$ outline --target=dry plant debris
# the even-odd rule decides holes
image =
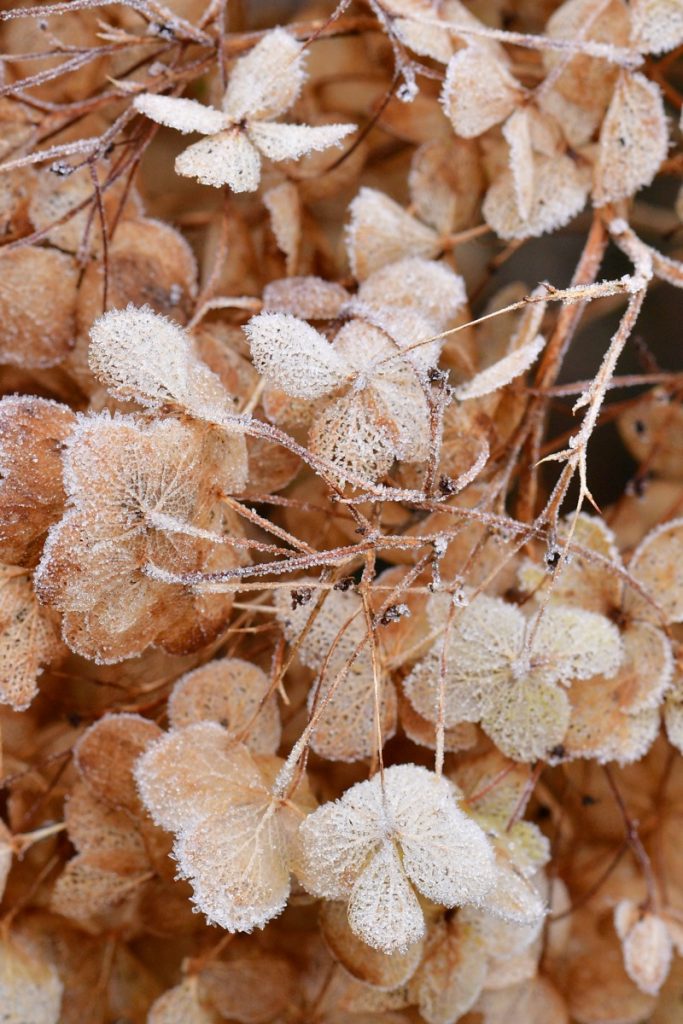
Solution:
[[[683,0],[65,0],[6,0],[0,14],[0,1022],[25,1024],[675,1024],[683,997],[683,373],[676,345],[683,274]]]

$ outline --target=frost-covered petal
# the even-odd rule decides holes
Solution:
[[[441,95],[441,103],[457,134],[466,138],[476,137],[507,118],[524,98],[524,91],[498,54],[486,47],[474,44],[457,51],[448,64],[446,77]]]
[[[335,124],[315,126],[254,121],[247,126],[247,133],[253,144],[270,160],[279,161],[298,158],[310,152],[318,152],[339,144],[350,133],[356,130],[356,126],[349,124]]]
[[[404,45],[419,55],[429,57],[443,64],[447,64],[453,53],[453,43],[446,31],[437,25],[421,23],[417,18],[399,18],[393,19],[392,28]]]
[[[293,273],[296,268],[302,233],[302,212],[299,192],[294,182],[286,181],[268,190],[263,196],[263,202],[270,215],[271,228],[278,247],[286,257],[286,273]]]
[[[525,372],[535,361],[545,345],[545,339],[539,334],[530,342],[514,351],[489,367],[479,373],[471,380],[455,389],[455,396],[461,401],[479,397],[497,391]]]
[[[452,906],[479,901],[493,884],[494,874],[492,849],[482,829],[459,808],[456,801],[457,791],[451,782],[425,769],[410,765],[401,765],[385,771],[385,796],[390,822],[394,823],[403,854],[403,865],[408,876],[421,893],[436,903]]]
[[[554,684],[541,682],[530,676],[516,681],[500,685],[489,695],[488,706],[482,718],[482,726],[501,752],[514,760],[529,762],[547,758],[551,752],[563,739],[569,725],[570,715],[569,699],[563,689]]]
[[[377,402],[370,388],[360,392],[352,391],[327,405],[316,417],[309,435],[309,443],[312,451],[327,461],[340,482],[364,480],[370,482],[377,481],[387,473],[393,464],[395,456],[394,432],[389,424],[385,426],[382,422],[383,404]]]
[[[290,889],[289,866],[287,862],[287,847],[281,831],[275,806],[265,792],[240,802],[201,820],[181,831],[173,851],[182,875],[190,880],[193,887],[193,901],[209,920],[231,931],[250,931],[255,927],[261,927],[285,908]]]
[[[553,231],[569,222],[584,207],[588,191],[588,182],[570,157],[562,155],[553,157],[535,156],[535,189],[528,216],[522,216],[519,210],[514,178],[511,172],[505,171],[497,177],[488,191],[482,207],[484,219],[500,237],[506,239],[534,237]]]
[[[668,622],[683,622],[683,519],[676,519],[656,528],[649,532],[635,552],[629,564],[629,571],[660,607]],[[633,592],[627,592],[627,599],[640,616],[658,622],[657,610]]]
[[[455,1024],[473,1006],[483,987],[487,972],[487,950],[478,930],[459,914],[448,921],[439,921],[430,932],[427,941],[423,961],[410,986],[410,991],[418,1005],[421,1017],[429,1024]]]
[[[601,205],[631,196],[641,188],[651,183],[667,154],[668,131],[663,100],[659,87],[640,73],[632,74],[624,72],[620,76],[601,128],[597,161],[595,167],[594,198],[596,204]]]
[[[343,307],[349,300],[348,292],[340,285],[314,276],[294,276],[270,282],[263,291],[264,311],[290,314],[305,320],[334,319],[339,316]]]
[[[212,135],[222,131],[229,125],[229,119],[221,111],[189,99],[145,93],[135,97],[132,104],[135,109],[157,123],[170,127],[184,133],[196,132],[206,135]]]
[[[366,650],[350,667],[345,666],[343,658],[334,654],[326,669],[324,683],[315,682],[308,701],[311,712],[324,699],[331,686],[335,685],[340,671],[345,673],[329,700],[311,739],[311,748],[326,760],[355,761],[372,756],[377,747],[377,733],[375,687],[371,657]],[[390,739],[396,731],[397,713],[396,691],[391,680],[381,675],[377,682],[380,726],[383,741]]]
[[[379,190],[363,187],[349,206],[350,219],[346,234],[346,249],[352,271],[357,280],[362,281],[379,268],[408,256],[432,258],[438,255],[441,245],[440,239],[433,229],[420,223],[397,203]]]
[[[565,606],[553,605],[544,610],[529,626],[531,641],[531,660],[535,675],[548,681],[568,683],[575,679],[586,679],[596,675],[613,676],[624,658],[624,649],[618,628],[606,617],[595,613]]]
[[[683,7],[678,0],[631,0],[630,8],[632,25],[631,43],[642,52],[658,54],[675,49],[683,43]]]
[[[256,191],[260,182],[261,170],[261,160],[257,149],[253,146],[246,133],[238,127],[215,135],[189,146],[176,158],[175,169],[178,174],[197,179],[200,183],[217,187],[227,186],[237,193]]]
[[[673,944],[665,921],[654,913],[645,913],[630,925],[621,936],[625,968],[627,973],[643,993],[656,996],[664,983],[669,972],[673,953]],[[615,907],[615,923],[618,922],[620,906]]]
[[[297,98],[306,76],[303,64],[305,51],[289,32],[281,28],[276,28],[265,35],[250,52],[237,60],[232,70],[223,102],[223,110],[232,122],[238,122],[250,117],[261,120],[277,117],[286,111]]]
[[[351,929],[368,944],[386,953],[403,952],[422,938],[425,930],[424,917],[419,903],[407,879],[397,851],[392,842],[384,841],[365,866],[354,885],[349,899],[348,916]]]
[[[325,337],[303,320],[285,313],[263,313],[254,317],[246,324],[244,329],[250,344],[252,358],[256,367],[269,384],[279,388],[295,398],[312,399],[320,397],[339,387],[345,380],[345,367],[335,350]]]

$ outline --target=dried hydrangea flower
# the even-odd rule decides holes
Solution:
[[[616,673],[624,654],[617,628],[601,615],[568,607],[548,606],[540,616],[528,621],[519,609],[501,599],[480,595],[458,612],[445,640],[437,643],[428,656],[415,667],[404,683],[405,693],[421,715],[433,721],[437,721],[442,658],[445,657],[444,698],[444,722],[447,728],[463,721],[478,721],[504,754],[525,762],[548,757],[553,747],[562,742],[569,722],[569,700],[564,688],[574,680]],[[433,607],[438,620],[446,624],[443,601]]]
[[[230,598],[223,595],[196,596],[177,585],[162,582],[149,576],[149,565],[172,572],[195,571],[214,566],[217,558],[224,567],[236,565],[237,554],[228,544],[222,544],[224,513],[216,488],[226,462],[220,434],[169,419],[144,423],[131,417],[102,415],[82,418],[69,439],[65,459],[65,484],[70,504],[65,516],[52,527],[34,580],[41,600],[63,613],[63,636],[71,648],[99,661],[112,662],[141,652],[152,642],[179,653],[205,644],[222,630],[230,607]]]
[[[303,782],[288,800],[273,794],[273,782],[282,762],[275,758],[254,756],[242,744],[236,744],[218,723],[204,721],[167,733],[144,753],[135,771],[143,802],[158,825],[175,832],[174,854],[181,874],[193,884],[193,901],[209,920],[231,931],[250,931],[261,926],[284,910],[290,891],[290,873],[298,857],[296,834],[301,817],[316,805]]]
[[[339,800],[323,805],[303,822],[300,831],[303,848],[303,883],[308,890],[324,898],[348,901],[348,918],[352,931],[373,947],[388,953],[405,950],[424,935],[425,924],[417,893],[448,907],[481,902],[494,881],[492,852],[484,832],[458,807],[458,792],[451,782],[415,765],[406,764],[390,767],[370,780],[352,786]]]
[[[7,933],[0,941],[0,1004],[6,1024],[23,1024],[27,1022],[34,1024],[59,1024],[63,989],[57,970],[51,963],[38,959]]]
[[[150,1008],[147,1020],[148,1024],[214,1024],[215,1016],[201,999],[199,991],[198,979],[193,976],[188,978],[178,985],[164,992],[153,1004]]]
[[[431,259],[439,255],[442,245],[439,235],[433,228],[423,224],[382,192],[364,186],[349,206],[350,219],[346,233],[346,248],[352,272],[358,281],[363,280],[381,267],[408,256],[416,256]]]
[[[132,101],[136,109],[151,119],[184,133],[197,132],[207,136],[206,140],[191,145],[176,158],[175,167],[177,173],[216,187],[227,185],[235,192],[256,191],[261,175],[261,154],[274,161],[295,159],[307,153],[325,149],[337,144],[357,126],[348,124],[314,126],[278,123],[273,121],[295,103],[305,78],[302,48],[292,35],[281,28],[268,32],[250,52],[236,62],[223,99],[222,110],[204,106],[196,101],[152,94],[141,94]]]
[[[445,268],[414,258],[381,269],[364,282],[349,310],[355,316],[337,332],[333,345],[311,325],[289,314],[264,313],[252,318],[245,327],[255,365],[268,384],[294,398],[312,402],[327,398],[313,413],[310,435],[311,450],[328,461],[341,481],[362,477],[374,481],[386,474],[394,460],[423,461],[429,453],[429,412],[422,375],[438,356],[438,343],[402,353],[414,341],[425,340],[440,329],[443,320],[460,306],[464,297],[461,280]],[[392,306],[392,295],[399,292],[399,274],[403,280],[403,296]],[[425,290],[405,290],[413,277]],[[430,283],[436,288],[432,294],[426,290]]]

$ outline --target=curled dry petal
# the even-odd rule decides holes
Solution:
[[[545,339],[539,334],[534,339],[478,374],[471,380],[455,389],[455,396],[462,401],[480,397],[500,389],[525,372],[535,361],[545,345]]]

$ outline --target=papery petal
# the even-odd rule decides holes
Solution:
[[[217,187],[228,185],[235,193],[256,191],[260,182],[261,164],[259,153],[249,140],[245,132],[239,129],[232,129],[194,144],[186,149],[176,158],[175,165],[176,172],[181,175],[198,179],[200,183]]]
[[[228,117],[220,111],[189,99],[145,93],[135,97],[132,104],[135,109],[157,123],[173,128],[185,134],[195,132],[206,135],[213,135],[226,129],[230,123]]]

